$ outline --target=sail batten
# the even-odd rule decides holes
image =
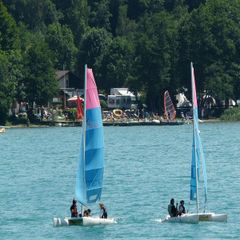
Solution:
[[[101,110],[98,94],[97,87],[94,78],[92,70],[85,67],[85,81],[84,112],[84,116],[82,134],[82,142],[80,151],[80,155],[77,172],[76,183],[76,188],[75,192],[78,201],[85,205],[98,201],[101,197],[103,183],[104,163],[104,149],[103,128]]]

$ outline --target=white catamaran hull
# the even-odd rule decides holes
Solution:
[[[161,221],[161,222],[165,222],[180,223],[188,223],[195,224],[199,222],[199,215],[197,214],[183,214],[183,215],[175,217],[170,217],[170,215],[167,215],[166,218]]]
[[[199,221],[208,221],[223,222],[227,222],[227,214],[223,214],[207,213],[198,213],[199,217]]]
[[[107,225],[117,223],[114,219],[108,218],[107,219],[96,217],[89,217],[75,218],[65,217],[64,219],[58,218],[54,218],[53,221],[53,225],[56,226],[74,225],[86,226],[103,225]]]

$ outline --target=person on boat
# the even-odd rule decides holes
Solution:
[[[172,217],[176,217],[178,213],[177,208],[176,206],[175,208],[174,201],[173,197],[170,201],[169,205],[168,206],[168,212],[171,218]]]
[[[88,215],[89,216],[91,216],[91,209],[87,209]]]
[[[180,202],[178,213],[178,215],[182,216],[181,215],[186,213],[185,206],[184,207],[184,202],[182,199]]]
[[[75,203],[77,203],[75,199],[73,199],[71,207],[70,206],[71,217],[78,217],[77,204]]]
[[[89,209],[85,210],[84,211],[83,216],[86,217],[92,216],[91,215],[91,210]]]
[[[99,206],[101,211],[100,218],[107,218],[107,212],[105,207],[103,203],[100,203]]]

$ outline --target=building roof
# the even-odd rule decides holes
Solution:
[[[57,70],[56,72],[56,76],[58,80],[62,78],[70,72],[67,70]]]
[[[116,95],[129,96],[134,97],[134,94],[127,89],[129,88],[111,88],[110,93],[112,95]]]

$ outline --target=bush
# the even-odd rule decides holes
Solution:
[[[18,116],[12,115],[13,116],[9,117],[9,121],[14,125],[22,124],[26,125],[30,125],[28,124],[30,123],[28,118],[27,115],[28,114],[19,114]]]
[[[107,109],[108,108],[107,103],[105,100],[100,100],[100,104],[102,109]]]
[[[76,108],[73,108],[66,110],[66,114],[67,114],[69,120],[75,121],[76,119],[76,112],[77,112]]]
[[[2,106],[0,106],[0,125],[5,125],[6,121],[8,116],[7,115],[7,110],[9,109]]]
[[[230,108],[225,110],[223,114],[220,118],[221,120],[228,121],[240,121],[240,107],[236,107],[234,108]]]

